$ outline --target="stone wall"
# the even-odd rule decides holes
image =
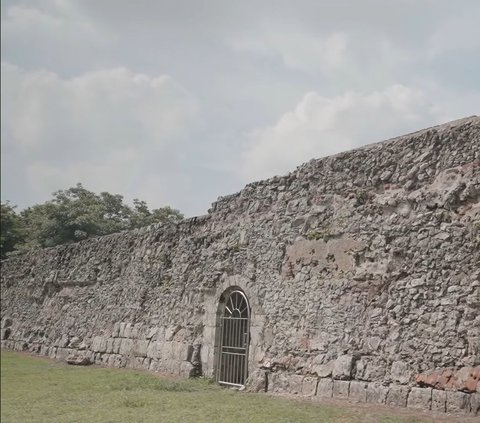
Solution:
[[[221,293],[235,285],[245,292],[251,304],[251,334],[249,360],[249,389],[333,397],[433,410],[479,414],[480,398],[480,118],[473,117],[304,164],[290,174],[247,185],[240,193],[218,199],[206,216],[189,219],[177,225],[154,226],[11,257],[2,263],[2,347],[30,351],[61,359],[92,361],[113,366],[142,368],[186,376],[215,374],[218,306]]]

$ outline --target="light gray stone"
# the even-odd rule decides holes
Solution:
[[[446,410],[446,403],[447,395],[446,391],[434,389],[432,391],[432,403],[431,407],[432,411],[441,412],[445,412]]]
[[[348,381],[337,380],[333,380],[333,397],[336,398],[348,398],[349,394],[349,390],[350,382]]]
[[[349,393],[349,398],[351,401],[358,402],[366,402],[366,388],[367,384],[366,382],[352,381],[350,382]]]
[[[320,378],[317,387],[317,395],[318,397],[327,398],[331,398],[333,394],[333,383],[332,379],[328,378]]]
[[[135,340],[134,343],[134,350],[133,352],[135,356],[142,357],[147,357],[147,351],[149,343],[149,341],[145,340]]]
[[[470,396],[470,413],[474,416],[480,415],[480,392],[476,392],[478,393],[472,393]]]
[[[407,400],[410,389],[408,386],[396,385],[389,385],[386,401],[386,404],[389,405],[399,407],[407,407]]]
[[[121,343],[119,349],[119,354],[124,356],[132,354],[133,352],[134,343],[132,339],[126,338],[125,338],[121,340]]]
[[[342,355],[337,358],[334,363],[332,374],[334,379],[347,380],[351,378],[351,375],[354,361],[352,355]]]
[[[307,376],[303,378],[302,385],[302,394],[306,396],[315,396],[316,394],[318,379],[317,377],[311,377]]]
[[[93,338],[92,345],[92,351],[102,353],[106,352],[107,344],[106,340],[104,337],[100,336],[97,336]]]
[[[470,410],[470,395],[466,393],[462,392],[454,391],[447,391],[446,400],[446,411],[450,413],[468,413]]]
[[[383,385],[379,383],[368,383],[366,390],[366,400],[368,403],[385,404],[388,391],[388,387]]]
[[[411,373],[408,363],[407,363],[400,361],[396,361],[392,363],[391,370],[391,375],[392,381],[397,382],[401,384],[406,384],[408,383],[410,379]]]
[[[418,409],[428,410],[431,408],[432,396],[432,388],[421,388],[413,387],[410,391],[407,402],[407,408]]]

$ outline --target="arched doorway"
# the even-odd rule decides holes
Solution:
[[[221,384],[240,387],[245,385],[245,382],[248,375],[248,348],[250,340],[250,308],[248,300],[244,292],[238,289],[233,290],[225,293],[220,305],[221,311],[219,323],[220,340],[217,373],[217,381]]]

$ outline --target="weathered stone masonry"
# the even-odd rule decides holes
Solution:
[[[312,395],[478,415],[480,400],[480,118],[473,117],[304,164],[291,174],[247,185],[240,193],[218,199],[206,216],[186,220],[178,225],[155,226],[16,256],[2,262],[2,347],[35,352],[62,360],[72,355],[112,366],[136,367],[186,376],[199,373],[209,377],[215,375],[218,309],[221,293],[233,286],[243,289],[251,304],[249,386],[254,389]]]

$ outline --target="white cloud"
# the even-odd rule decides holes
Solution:
[[[105,65],[105,51],[111,47],[116,37],[109,31],[83,16],[70,1],[45,1],[35,2],[31,5],[13,5],[2,10],[1,32],[2,44],[2,58],[7,57],[9,61],[30,69],[42,68],[52,70],[60,69],[65,70],[73,70],[72,74],[84,69],[100,68]]]
[[[461,6],[447,0],[385,2],[381,0],[354,1],[299,0],[294,3],[269,0],[254,3],[213,0],[209,2],[176,1],[60,0],[1,0],[2,61],[13,64],[2,66],[2,195],[22,207],[49,199],[51,191],[82,181],[91,189],[111,191],[145,199],[155,206],[168,202],[189,214],[205,212],[214,197],[240,189],[243,182],[291,170],[302,161],[458,117],[478,113],[479,91],[478,1],[465,0]],[[251,134],[249,146],[245,148],[245,134]]]
[[[231,41],[230,44],[234,50],[242,52],[249,52],[261,55],[270,56],[279,56],[286,67],[305,71],[322,71],[327,72],[332,71],[341,66],[345,59],[348,38],[346,34],[342,32],[334,32],[328,35],[321,36],[300,32],[278,31],[268,31],[259,36],[241,36]]]
[[[199,124],[196,101],[186,90],[170,77],[165,75],[151,76],[135,73],[125,68],[107,69],[88,73],[66,80],[51,72],[42,71],[28,72],[10,64],[2,63],[2,137],[3,147],[7,150],[9,158],[16,157],[16,162],[4,162],[4,171],[8,174],[13,172],[13,167],[20,167],[25,184],[32,193],[43,193],[43,197],[60,188],[74,185],[77,181],[83,181],[91,190],[104,190],[126,194],[128,198],[136,197],[142,182],[153,177],[160,178],[173,189],[168,192],[169,198],[161,195],[156,196],[155,206],[176,201],[175,193],[176,179],[182,159],[181,152],[191,130]],[[9,189],[13,188],[9,180]]]
[[[274,125],[254,131],[251,136],[250,145],[243,154],[240,171],[245,180],[259,179],[285,173],[301,163],[315,157],[321,157],[348,150],[366,143],[378,141],[430,125],[438,121],[439,111],[427,99],[422,91],[400,85],[394,85],[384,90],[365,94],[350,92],[330,98],[324,97],[315,92],[307,93],[293,110],[284,114]]]

